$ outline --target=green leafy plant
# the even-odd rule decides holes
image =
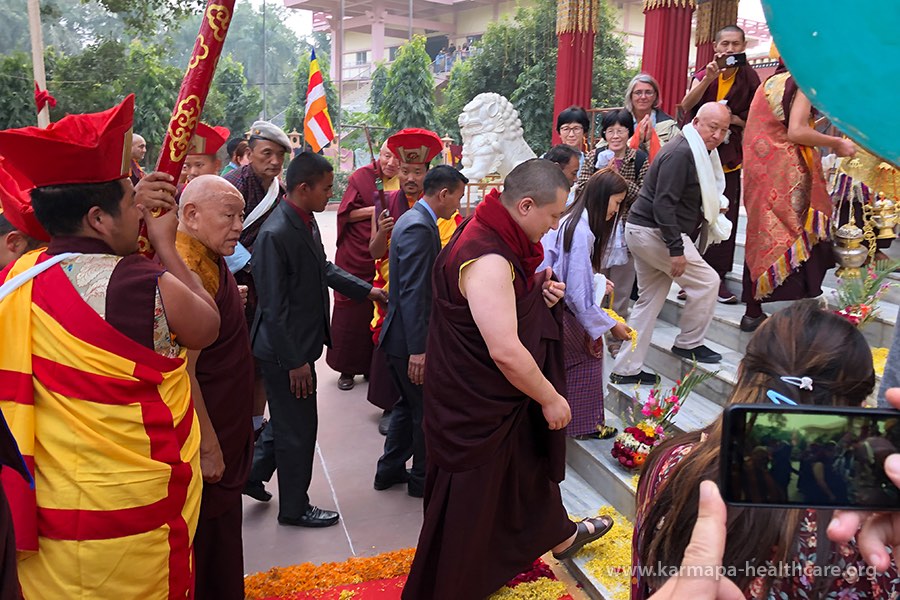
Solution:
[[[415,35],[412,40],[400,47],[396,59],[389,70],[380,113],[382,117],[392,130],[396,130],[410,127],[433,128],[435,119],[434,81],[430,68],[431,61],[425,49],[425,37]]]

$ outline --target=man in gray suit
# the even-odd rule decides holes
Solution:
[[[314,363],[322,354],[324,345],[330,345],[329,304],[329,286],[351,298],[386,302],[386,293],[328,262],[313,213],[323,211],[333,192],[333,167],[323,156],[303,152],[291,161],[286,174],[287,196],[274,210],[261,229],[254,246],[253,273],[259,296],[259,303],[251,333],[253,352],[260,364],[265,384],[271,418],[256,444],[252,469],[244,493],[262,501],[272,498],[263,486],[277,468],[279,472],[279,523],[292,526],[325,527],[338,523],[339,513],[314,507],[309,501],[308,490],[311,479],[317,432],[316,380]]]
[[[442,247],[437,222],[438,218],[450,219],[457,210],[468,179],[450,166],[439,166],[429,170],[424,180],[424,195],[412,208],[400,216],[392,232],[389,260],[390,284],[388,310],[379,341],[388,356],[389,371],[402,396],[393,411],[384,447],[384,453],[378,461],[374,483],[375,490],[387,489],[395,484],[408,482],[408,494],[414,497],[422,497],[424,491],[425,447],[422,429],[423,402],[422,389],[425,360],[425,350],[432,299],[431,275],[434,262]],[[406,462],[411,456],[413,460],[411,473],[406,472]]]

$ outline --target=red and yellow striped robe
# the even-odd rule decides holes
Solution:
[[[192,541],[197,522],[202,484],[199,463],[199,428],[194,417],[185,358],[165,358],[120,333],[87,306],[58,264],[16,290],[0,302],[0,407],[36,480],[33,491],[17,476],[2,478],[12,509],[17,540],[19,574],[25,598],[83,599],[92,598],[189,598],[193,596]],[[7,274],[8,279],[48,257],[37,250],[20,259]]]

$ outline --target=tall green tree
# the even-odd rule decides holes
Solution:
[[[380,61],[377,65],[372,75],[369,99],[368,103],[371,112],[375,114],[381,114],[384,103],[384,95],[387,84],[388,76],[388,69],[384,61]]]
[[[243,66],[243,73],[249,85],[259,88],[261,93],[265,85],[265,106],[267,117],[272,118],[284,112],[291,104],[293,88],[293,76],[300,56],[309,52],[307,43],[286,24],[287,10],[278,3],[268,1],[265,6],[265,17],[262,6],[257,7],[249,2],[237,2],[222,54],[231,54]],[[176,30],[159,34],[157,41],[162,44],[171,39],[164,53],[165,60],[180,69],[186,68],[203,14],[190,15]],[[328,49],[316,46],[319,61]]]
[[[537,0],[533,7],[519,8],[513,19],[489,24],[483,37],[478,41],[476,54],[466,61],[454,64],[444,97],[445,101],[438,111],[439,129],[459,139],[457,119],[466,103],[479,93],[496,92],[511,100],[520,88],[515,105],[518,110],[529,117],[521,119],[526,130],[526,140],[537,150],[548,135],[541,133],[541,129],[548,126],[545,121],[548,106],[552,113],[552,86],[554,81],[557,39],[555,34],[556,0]]]
[[[133,130],[145,137],[148,147],[148,157],[156,158],[170,120],[173,108],[176,102],[183,74],[182,70],[164,63],[155,47],[143,45],[139,42],[133,42],[130,46],[125,65],[128,78],[122,82],[122,97],[132,91],[135,95],[135,113]]]
[[[216,74],[204,110],[204,120],[214,125],[221,125],[229,128],[233,136],[237,136],[248,130],[253,122],[259,115],[262,108],[262,100],[259,88],[248,84],[243,72],[243,66],[229,54],[221,57],[217,67]]]
[[[537,0],[533,6],[519,9],[513,19],[489,24],[483,37],[478,41],[476,55],[464,62],[455,64],[451,72],[443,103],[436,112],[440,130],[458,138],[458,117],[466,103],[481,92],[496,92],[508,98],[516,107],[523,124],[526,141],[539,153],[549,148],[554,116],[552,112],[557,55],[556,18],[556,0]],[[593,80],[593,106],[621,105],[625,88],[634,71],[626,66],[624,39],[614,32],[615,19],[607,3],[601,0],[602,10],[595,42]]]
[[[425,49],[425,37],[415,35],[412,40],[400,47],[396,59],[389,70],[380,113],[392,130],[412,127],[433,128],[435,120],[434,80],[430,68],[431,60]]]
[[[0,57],[0,87],[3,91],[0,95],[0,129],[16,128],[37,124],[36,110],[33,97],[31,60],[25,53],[14,53]]]
[[[593,67],[592,98],[593,105],[597,107],[623,106],[624,100],[624,93],[630,80],[639,70],[628,66],[626,60],[626,42],[621,35],[613,33],[616,25],[615,15],[611,7],[604,1],[601,6],[598,30],[595,40]]]

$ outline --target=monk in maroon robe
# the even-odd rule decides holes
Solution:
[[[194,541],[197,599],[240,600],[244,597],[241,493],[247,480],[252,461],[252,422],[254,383],[254,371],[248,331],[243,314],[243,302],[234,278],[228,269],[223,256],[232,254],[241,234],[244,200],[236,188],[217,175],[203,175],[194,179],[182,195],[179,227],[176,244],[180,255],[214,299],[222,320],[216,341],[202,350],[188,353],[192,392],[201,428],[201,466],[204,482],[199,521]]]
[[[562,357],[562,284],[547,280],[546,273],[534,274],[544,255],[539,240],[550,229],[558,226],[570,185],[557,165],[535,158],[518,166],[506,177],[503,194],[492,192],[457,232],[435,262],[433,278],[434,293],[424,379],[424,430],[427,448],[424,521],[412,567],[402,598],[406,600],[474,600],[488,597],[550,549],[561,559],[570,557],[585,544],[602,536],[613,525],[610,518],[587,519],[577,524],[569,520],[558,486],[565,474],[565,445],[563,429],[571,418],[568,404],[558,390],[564,391],[565,373]]]
[[[754,69],[748,65],[720,69],[715,60],[744,52],[746,48],[746,39],[744,31],[736,25],[729,25],[717,32],[715,42],[716,58],[694,76],[691,87],[682,102],[685,113],[684,123],[690,122],[697,114],[701,106],[709,102],[725,102],[731,111],[730,133],[727,141],[717,148],[725,175],[725,197],[729,199],[729,207],[726,216],[733,225],[730,237],[722,242],[709,247],[704,254],[704,259],[718,274],[721,280],[718,301],[727,304],[737,304],[737,298],[725,286],[725,277],[733,267],[738,216],[741,194],[742,140],[751,102],[761,82]]]
[[[334,262],[338,267],[371,284],[375,273],[374,261],[369,252],[369,246],[374,205],[379,196],[379,183],[384,194],[388,195],[400,187],[396,178],[400,164],[384,143],[375,161],[356,170],[350,177],[337,214],[337,248]],[[354,376],[360,374],[369,377],[373,346],[370,324],[373,318],[373,305],[368,300],[356,301],[336,292],[331,324],[332,344],[326,355],[326,361],[330,368],[340,373],[338,388],[348,391],[354,387]]]

